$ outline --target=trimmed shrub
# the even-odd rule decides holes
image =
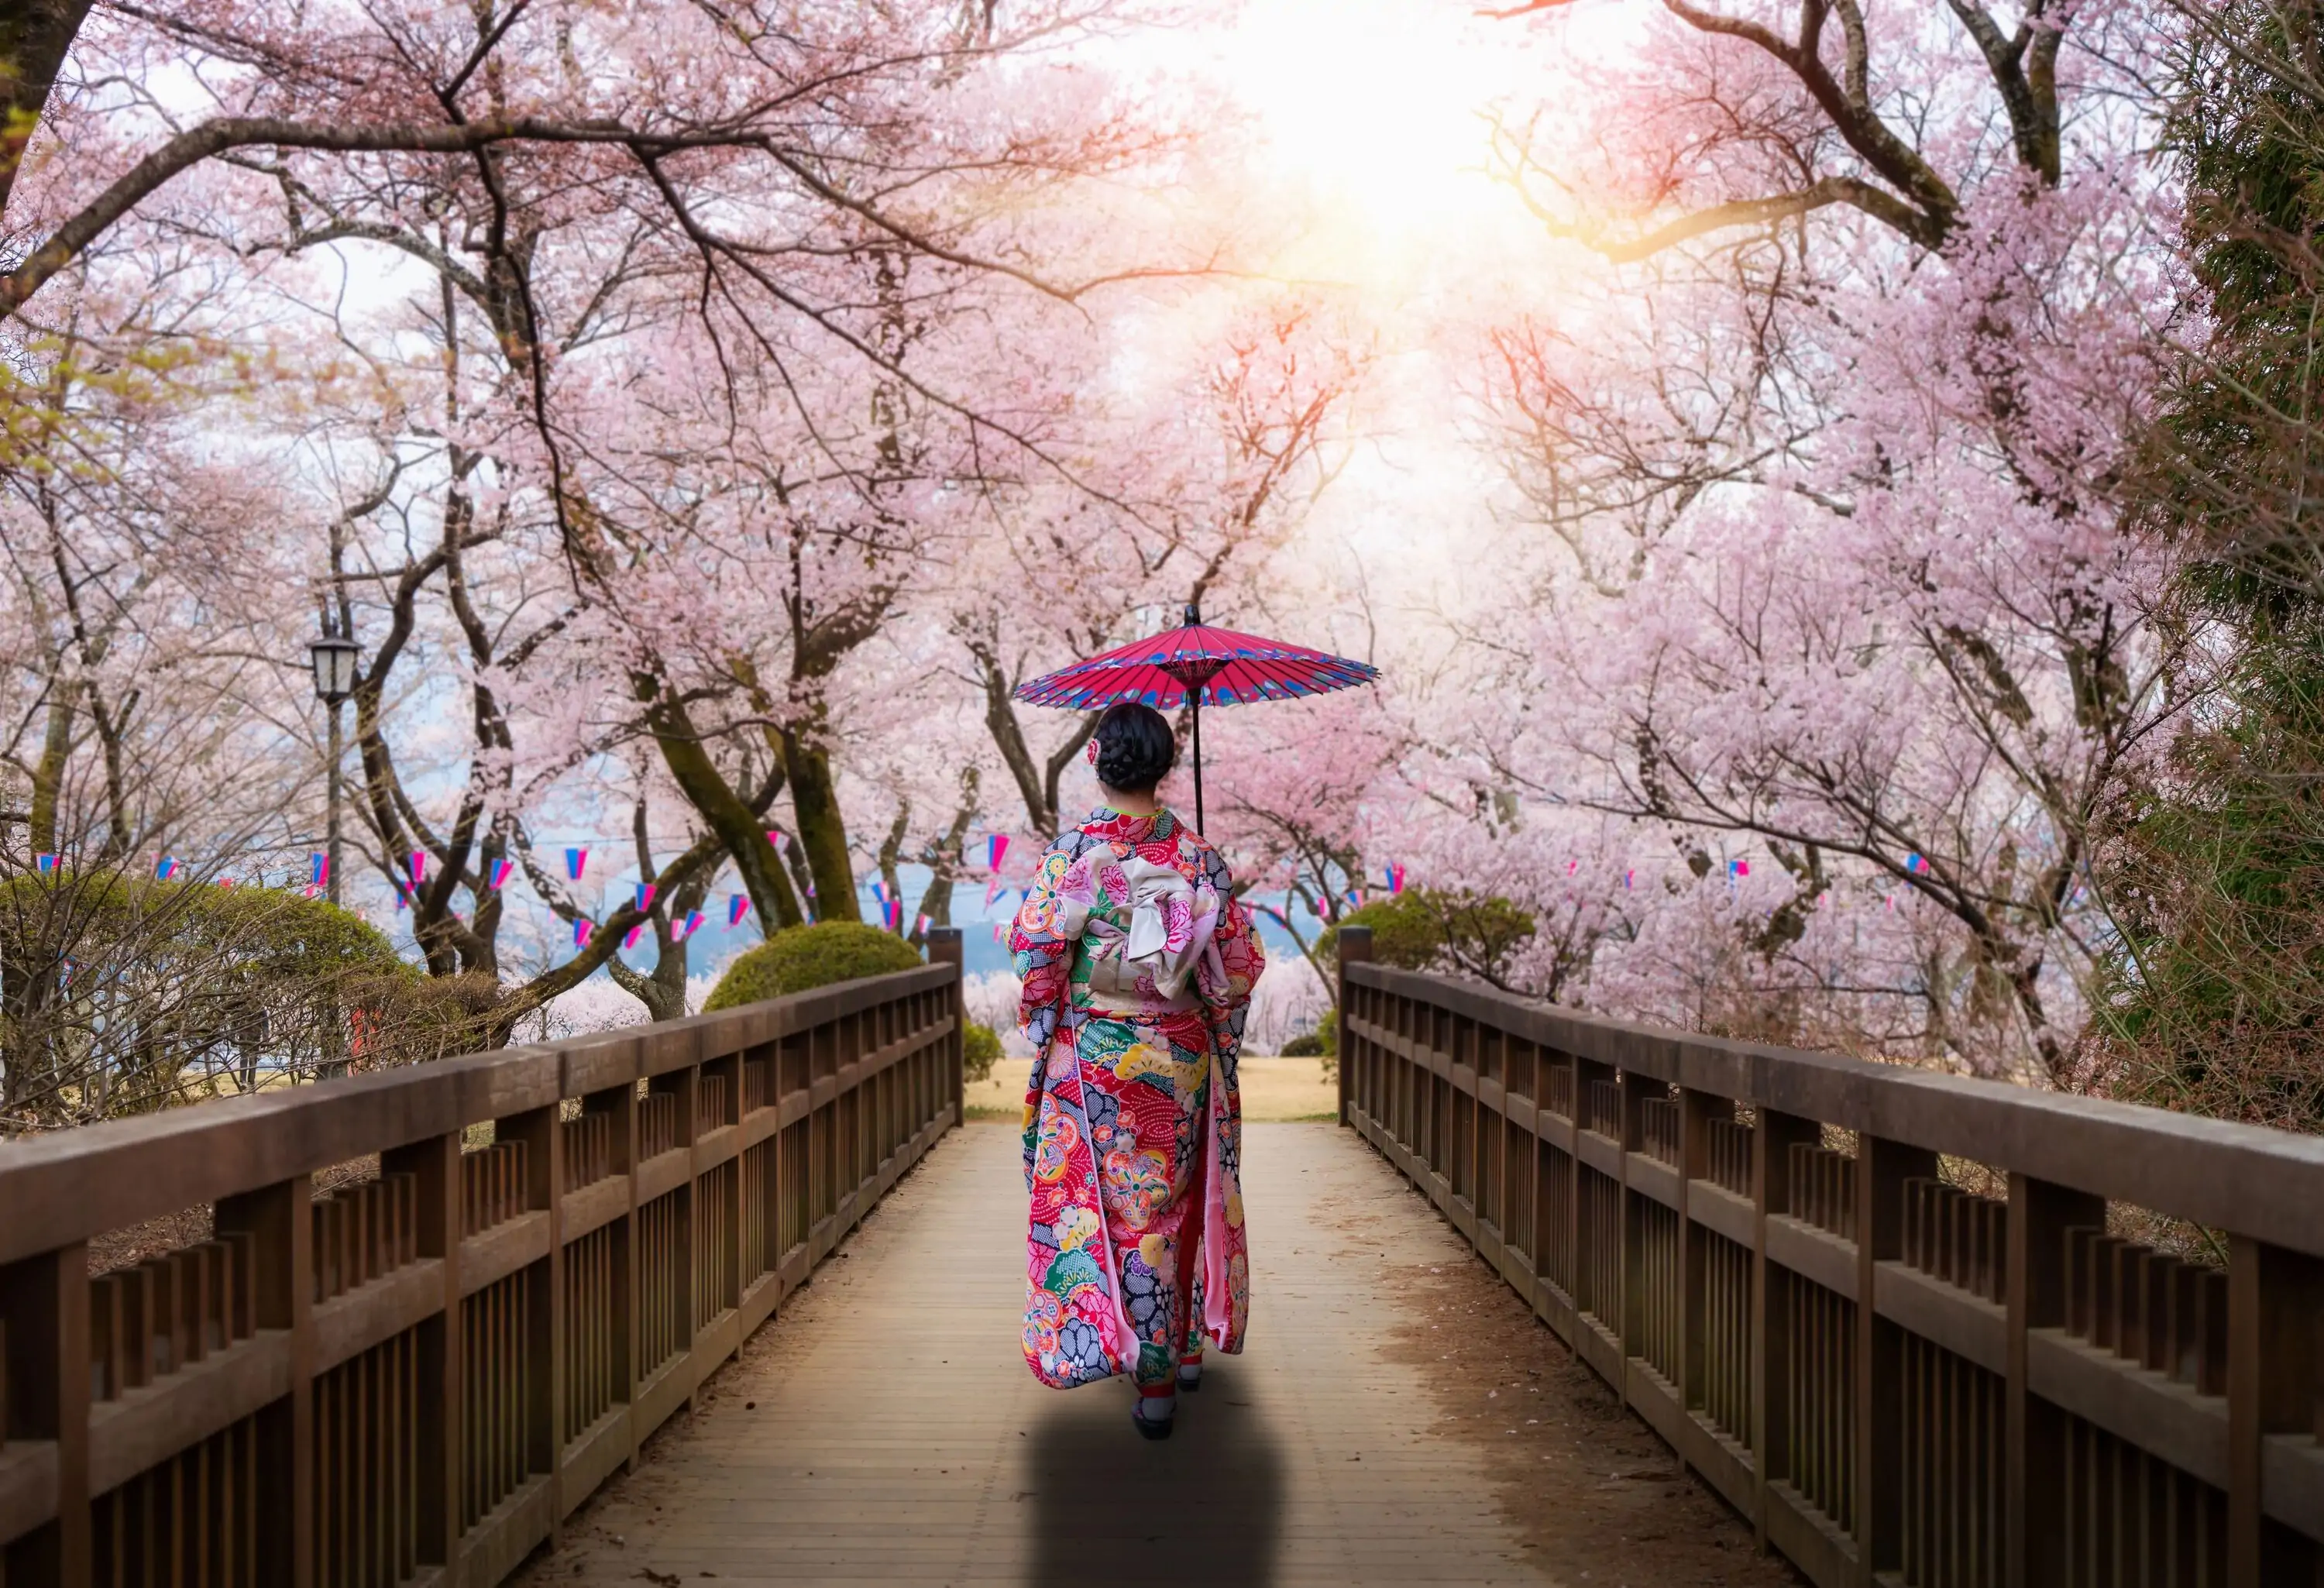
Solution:
[[[487,1046],[500,988],[489,974],[432,980],[399,957],[388,938],[351,913],[286,890],[152,878],[102,866],[52,875],[22,874],[0,883],[0,1013],[10,1058],[0,1133],[51,1128],[161,1108],[226,1092],[310,1078],[344,1066],[368,1069],[443,1057]]]
[[[1284,1057],[1311,1057],[1324,1060],[1327,1072],[1333,1067],[1330,1062],[1337,1057],[1337,1010],[1326,1010],[1314,1029],[1291,1038],[1283,1044],[1280,1055]]]
[[[972,1020],[966,1024],[964,1033],[963,1053],[964,1073],[969,1082],[981,1082],[990,1078],[993,1067],[1003,1053],[1001,1037],[991,1027]]]
[[[1316,955],[1325,965],[1335,965],[1338,933],[1343,925],[1371,928],[1375,962],[1416,972],[1448,968],[1504,987],[1511,960],[1535,935],[1537,924],[1531,914],[1507,898],[1415,887],[1386,899],[1372,900],[1325,931],[1317,943]]]
[[[783,928],[733,960],[703,1006],[705,1013],[796,993],[842,982],[914,968],[925,962],[905,939],[881,928],[862,923],[825,922]]]

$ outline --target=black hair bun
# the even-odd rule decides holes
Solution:
[[[1100,780],[1109,788],[1132,793],[1149,793],[1174,767],[1176,756],[1176,739],[1167,720],[1155,709],[1136,702],[1121,702],[1109,708],[1101,718],[1095,732],[1098,752],[1095,769]]]

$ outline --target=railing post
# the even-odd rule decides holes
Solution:
[[[2324,1312],[2324,1265],[2316,1259],[2240,1236],[2229,1235],[2227,1383],[2228,1423],[2227,1581],[2238,1584],[2315,1583],[2317,1546],[2266,1521],[2262,1509],[2264,1442],[2268,1435],[2315,1433],[2319,1384],[2317,1334]]]
[[[1340,1124],[1351,1126],[1351,1104],[1357,1101],[1352,1071],[1357,1057],[1357,1039],[1351,1029],[1352,1008],[1347,968],[1351,964],[1370,963],[1374,957],[1373,930],[1370,927],[1351,925],[1341,928],[1336,943],[1337,965],[1336,1024],[1338,1054],[1336,1062],[1337,1109]],[[1378,1119],[1377,1099],[1368,1094],[1361,1102],[1368,1113]]]
[[[77,1242],[0,1269],[0,1319],[5,1319],[5,1396],[0,1396],[8,1440],[55,1441],[58,1457],[57,1517],[1,1553],[0,1581],[57,1583],[66,1588],[87,1588],[93,1573],[88,1459],[90,1335],[87,1247]]]
[[[2029,1392],[2030,1332],[2063,1325],[2067,1318],[2069,1277],[2065,1261],[2066,1231],[2077,1227],[2104,1227],[2104,1199],[2014,1172],[2010,1175],[2006,1288],[2007,1310],[2004,1512],[2006,1588],[2043,1588],[2065,1579],[2064,1415]]]
[[[285,1331],[290,1342],[289,1392],[259,1417],[261,1482],[268,1493],[283,1498],[281,1524],[259,1530],[258,1580],[271,1588],[316,1588],[316,1507],[313,1385],[317,1351],[313,1317],[312,1178],[303,1175],[220,1201],[214,1207],[214,1227],[219,1234],[239,1233],[250,1235],[255,1329]]]
[[[1710,1122],[1717,1119],[1733,1120],[1734,1109],[1731,1100],[1683,1087],[1680,1093],[1680,1199],[1679,1220],[1680,1261],[1680,1391],[1682,1406],[1691,1410],[1705,1404],[1707,1253],[1706,1233],[1697,1227],[1692,1216],[1692,1185],[1710,1174]]]
[[[461,1183],[462,1134],[456,1132],[424,1139],[382,1155],[382,1173],[411,1173],[416,1180],[418,1256],[441,1259],[442,1310],[420,1326],[418,1445],[421,1487],[418,1505],[420,1560],[444,1564],[450,1576],[456,1567],[462,1523],[462,1482],[467,1456],[463,1436],[462,1311],[458,1259],[463,1235]]]
[[[1788,1355],[1793,1324],[1789,1288],[1777,1283],[1767,1258],[1769,1217],[1791,1212],[1790,1148],[1795,1144],[1815,1144],[1821,1140],[1821,1126],[1815,1121],[1762,1108],[1754,1132],[1755,1242],[1754,1246],[1753,1418],[1755,1437],[1754,1525],[1756,1545],[1763,1554],[1768,1547],[1768,1487],[1789,1471],[1792,1431],[1784,1413],[1791,1390]]]
[[[634,1412],[639,1378],[641,1243],[638,1219],[637,1173],[639,1148],[636,1098],[634,1058],[615,1085],[584,1094],[584,1116],[605,1115],[612,1174],[623,1181],[627,1206],[609,1224],[613,1271],[610,1278],[614,1402],[628,1408],[629,1452],[623,1462],[623,1471],[633,1469],[642,1439]]]
[[[964,1123],[964,1073],[963,1060],[965,1025],[964,990],[964,949],[962,930],[956,927],[934,928],[927,936],[927,949],[928,963],[949,965],[954,972],[949,984],[949,1002],[955,1029],[944,1046],[944,1082],[952,1102],[954,1125]]]
[[[1633,1154],[1640,1149],[1643,1140],[1642,1105],[1646,1096],[1664,1087],[1649,1077],[1624,1070],[1617,1075],[1620,1155],[1620,1172],[1615,1189],[1619,1231],[1618,1315],[1616,1325],[1619,1340],[1618,1377],[1614,1388],[1618,1400],[1629,1405],[1628,1359],[1644,1352],[1644,1296],[1643,1230],[1637,1205],[1641,1196],[1630,1188],[1629,1161]]]
[[[558,1107],[552,1104],[498,1122],[495,1140],[521,1141],[525,1155],[525,1208],[547,1213],[550,1236],[547,1258],[531,1266],[527,1278],[528,1380],[524,1390],[529,1471],[547,1474],[556,1488],[564,1441],[562,1386],[565,1382],[564,1232],[560,1194],[565,1176]],[[553,1497],[550,1509],[551,1540],[561,1535],[562,1511]]]
[[[1938,1158],[1928,1150],[1860,1133],[1856,1172],[1857,1289],[1856,1463],[1858,1478],[1857,1528],[1859,1582],[1870,1588],[1876,1574],[1901,1564],[1904,1508],[1904,1331],[1880,1316],[1876,1304],[1878,1262],[1902,1258],[1906,1179],[1938,1177]]]

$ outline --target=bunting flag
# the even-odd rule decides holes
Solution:
[[[883,879],[875,878],[872,881],[871,889],[873,898],[884,907],[890,901],[890,895]]]
[[[1635,874],[1634,868],[1625,870],[1624,887],[1626,891],[1633,890]]]
[[[641,883],[634,887],[635,907],[640,912],[650,911],[658,891],[657,884]]]
[[[221,888],[231,889],[235,885],[235,880],[229,876],[220,876],[216,881],[216,885]],[[402,908],[402,904],[399,901],[399,908]]]
[[[302,895],[310,900],[321,897],[325,891],[324,886],[311,882],[302,889]]]
[[[786,858],[790,841],[788,835],[779,830],[767,830],[766,836],[779,859]]]
[[[738,925],[750,908],[750,902],[746,894],[738,893],[731,895],[727,913],[727,923],[730,929]]]
[[[569,881],[578,882],[583,878],[589,851],[586,847],[569,847],[565,850],[566,863]]]
[[[688,912],[683,920],[673,924],[672,941],[683,941],[699,929],[704,919],[702,913],[696,910]]]
[[[1364,892],[1360,888],[1349,890],[1343,898],[1351,909],[1360,909],[1364,907],[1366,900]]]
[[[883,922],[890,931],[901,930],[901,900],[890,898],[883,900],[881,905]]]
[[[989,908],[1004,890],[1004,880],[996,872],[989,879],[984,897],[984,903]]]
[[[416,891],[425,881],[427,858],[425,852],[414,850],[408,855],[408,868],[412,887]]]
[[[1578,873],[1579,864],[1578,859],[1569,859],[1568,874],[1570,878]]]
[[[309,887],[319,888],[327,886],[330,877],[330,861],[327,852],[312,852],[310,855],[310,868]]]
[[[996,922],[991,925],[992,938],[995,944],[1002,944],[1005,940],[1003,924]]]
[[[1730,876],[1740,878],[1749,876],[1749,863],[1748,860],[1737,859],[1729,861],[1728,868]]]
[[[932,924],[928,915],[922,913],[918,916],[913,933],[914,937],[926,938]]]
[[[1917,852],[1908,854],[1907,864],[1908,872],[1914,874],[1923,874],[1929,871],[1929,863],[1923,855]]]
[[[155,880],[166,881],[171,879],[178,868],[179,863],[176,857],[164,854],[156,856]]]
[[[623,937],[622,946],[625,949],[633,947],[644,931],[646,923],[642,921],[630,928]]]
[[[1391,895],[1400,895],[1406,881],[1406,867],[1401,863],[1391,863],[1386,867],[1386,882]]]
[[[812,900],[816,897],[816,891],[813,881],[808,881],[805,886],[805,894],[807,899]]]
[[[1895,896],[1892,892],[1885,896],[1885,909],[1893,912],[1895,906]]]
[[[504,858],[493,863],[488,885],[490,890],[496,891],[502,891],[512,869],[512,862]]]
[[[594,923],[585,918],[576,919],[574,923],[574,943],[576,947],[586,947],[595,930]]]
[[[997,873],[1001,868],[1011,840],[1008,836],[996,833],[988,836],[986,842],[988,869]]]
[[[36,868],[39,872],[49,873],[56,872],[59,867],[59,856],[56,853],[42,852],[35,856]]]
[[[395,909],[400,912],[410,908],[411,899],[410,890],[399,880],[395,886]],[[221,879],[221,884],[230,886],[231,882],[225,879]]]

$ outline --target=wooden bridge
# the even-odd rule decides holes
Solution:
[[[1543,1582],[1655,1580],[1624,1534],[1545,1556],[1514,1511],[1552,1485],[1567,1529],[1633,1526],[1600,1484],[1511,1471],[1489,1440],[1454,1438],[1414,1301],[1382,1292],[1390,1271],[1496,1292],[1448,1258],[1469,1246],[1515,1293],[1499,1304],[1531,1341],[1526,1310],[1600,1377],[1700,1482],[1701,1527],[1786,1560],[1810,1583],[1925,1588],[2318,1583],[2324,1563],[2324,1141],[1895,1068],[1609,1024],[1368,963],[1365,938],[1343,941],[1342,1130],[1255,1127],[1250,1153],[1259,1327],[1166,1445],[1130,1439],[1123,1397],[1041,1392],[1017,1361],[1014,1133],[985,1127],[945,1140],[961,1115],[958,938],[940,936],[930,966],[723,1014],[184,1110],[0,1147],[0,1583],[328,1587],[539,1581]],[[1672,1582],[1781,1580],[1772,1564],[1671,1577]]]

